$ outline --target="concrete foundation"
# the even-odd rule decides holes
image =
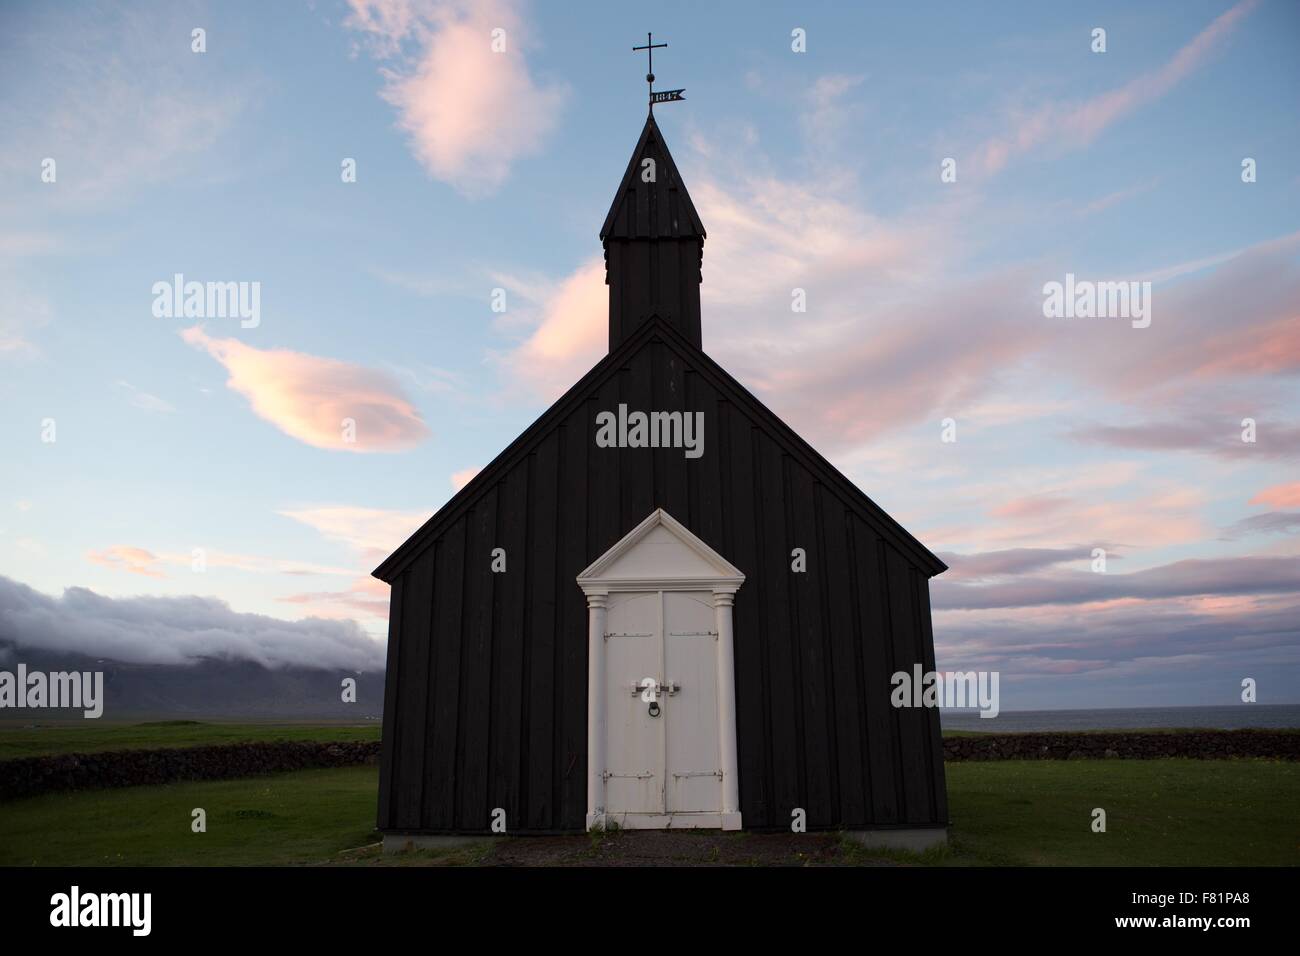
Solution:
[[[907,850],[913,852],[922,852],[934,846],[947,844],[947,830],[941,827],[935,828],[892,829],[847,831],[846,837],[868,847],[876,847]]]

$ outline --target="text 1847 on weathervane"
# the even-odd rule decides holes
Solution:
[[[646,75],[646,80],[649,86],[649,108],[653,112],[653,106],[657,103],[680,101],[684,99],[684,88],[656,92],[653,88],[655,77],[653,70],[653,49],[668,47],[667,43],[653,44],[652,33],[647,33],[647,45],[634,47],[632,52],[646,51],[648,59],[648,71]]]

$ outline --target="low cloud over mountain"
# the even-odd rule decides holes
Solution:
[[[353,621],[310,618],[290,622],[262,615],[236,612],[223,601],[202,596],[109,598],[82,587],[67,588],[61,597],[52,597],[0,575],[0,642],[16,646],[19,651],[35,650],[53,654],[75,654],[135,664],[187,665],[206,660],[246,661],[268,668],[302,667],[357,672],[383,671],[385,649]]]

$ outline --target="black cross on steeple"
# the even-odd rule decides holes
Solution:
[[[648,59],[648,71],[646,75],[646,80],[649,86],[649,108],[652,113],[655,102],[668,102],[683,100],[684,89],[662,91],[657,95],[653,89],[653,85],[655,78],[653,71],[653,49],[668,47],[667,43],[653,44],[652,33],[647,32],[647,45],[634,47],[632,52],[646,51]]]

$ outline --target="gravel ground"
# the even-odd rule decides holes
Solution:
[[[628,831],[589,836],[522,837],[497,842],[477,863],[488,866],[783,866],[890,865],[890,860],[873,858],[870,852],[847,846],[834,834],[740,833],[689,831]]]

